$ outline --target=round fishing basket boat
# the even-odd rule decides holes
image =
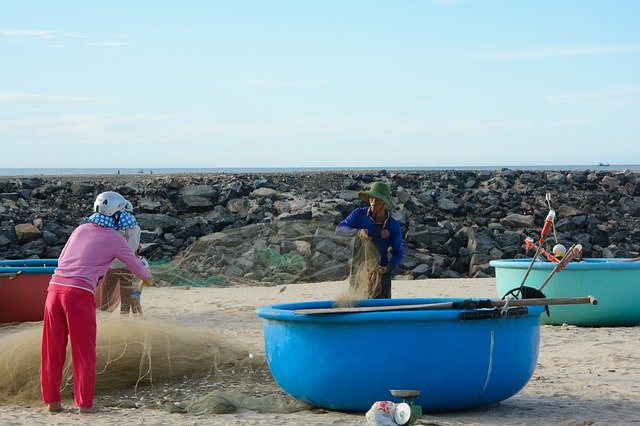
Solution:
[[[348,411],[367,411],[375,401],[389,400],[391,389],[411,389],[420,391],[420,396],[414,401],[426,411],[456,410],[499,402],[514,395],[528,383],[535,369],[539,350],[540,315],[544,308],[540,306],[531,306],[509,313],[496,309],[461,310],[457,309],[413,309],[393,310],[395,306],[441,304],[462,299],[387,299],[361,301],[357,307],[366,309],[362,312],[313,314],[312,310],[332,308],[332,301],[301,302],[264,306],[257,309],[257,315],[263,319],[265,347],[269,367],[276,382],[293,398],[317,407]],[[379,306],[386,306],[387,311],[365,311]]]

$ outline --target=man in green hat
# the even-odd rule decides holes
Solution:
[[[380,265],[374,272],[380,276],[380,291],[374,298],[391,298],[391,280],[403,258],[403,245],[401,229],[398,221],[392,217],[390,210],[397,208],[391,198],[390,189],[388,185],[382,182],[374,182],[369,191],[362,191],[357,194],[369,206],[355,209],[336,227],[336,234],[346,236],[357,236],[361,239],[373,242],[380,252]],[[391,258],[388,257],[391,250]]]

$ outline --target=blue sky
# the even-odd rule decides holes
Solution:
[[[0,1],[0,167],[401,167],[563,164],[636,164],[640,162],[640,5],[638,0],[388,0],[122,1],[4,0]]]

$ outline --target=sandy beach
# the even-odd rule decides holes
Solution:
[[[566,326],[542,326],[539,360],[535,373],[528,385],[516,395],[498,404],[459,412],[424,414],[418,424],[624,424],[640,422],[640,387],[638,380],[640,365],[640,327],[598,328],[582,328]],[[255,308],[264,304],[311,300],[332,300],[347,288],[345,282],[319,283],[266,287],[191,288],[167,287],[146,289],[142,300],[146,318],[170,321],[185,327],[203,327],[222,334],[257,356],[264,355],[262,320],[255,315]],[[200,415],[169,413],[160,406],[146,403],[149,393],[143,390],[130,398],[140,399],[129,407],[104,405],[99,396],[95,400],[100,412],[82,417],[72,410],[53,415],[46,413],[43,405],[15,406],[0,406],[0,423],[8,425],[59,424],[109,424],[270,425],[331,425],[366,424],[364,413],[346,413],[312,409],[286,414],[266,414],[244,409],[228,414]],[[393,281],[393,297],[496,297],[495,278],[480,279],[454,279]],[[283,393],[274,383],[262,383],[265,389]],[[190,389],[191,394],[200,395],[199,389]],[[73,401],[65,400],[63,404],[69,408]]]

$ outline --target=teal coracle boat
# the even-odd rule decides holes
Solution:
[[[598,306],[571,305],[555,306],[550,307],[550,316],[541,315],[541,323],[555,325],[568,324],[580,326],[632,326],[640,324],[640,262],[617,258],[587,258],[577,262],[572,262],[552,277],[543,289],[544,294],[549,298],[575,297],[585,294],[593,295],[598,301]],[[520,285],[531,263],[531,259],[513,259],[511,260],[494,260],[489,263],[495,268],[497,294],[501,296]],[[533,265],[524,285],[529,287],[538,288],[547,278],[557,264],[549,262],[536,261]]]

